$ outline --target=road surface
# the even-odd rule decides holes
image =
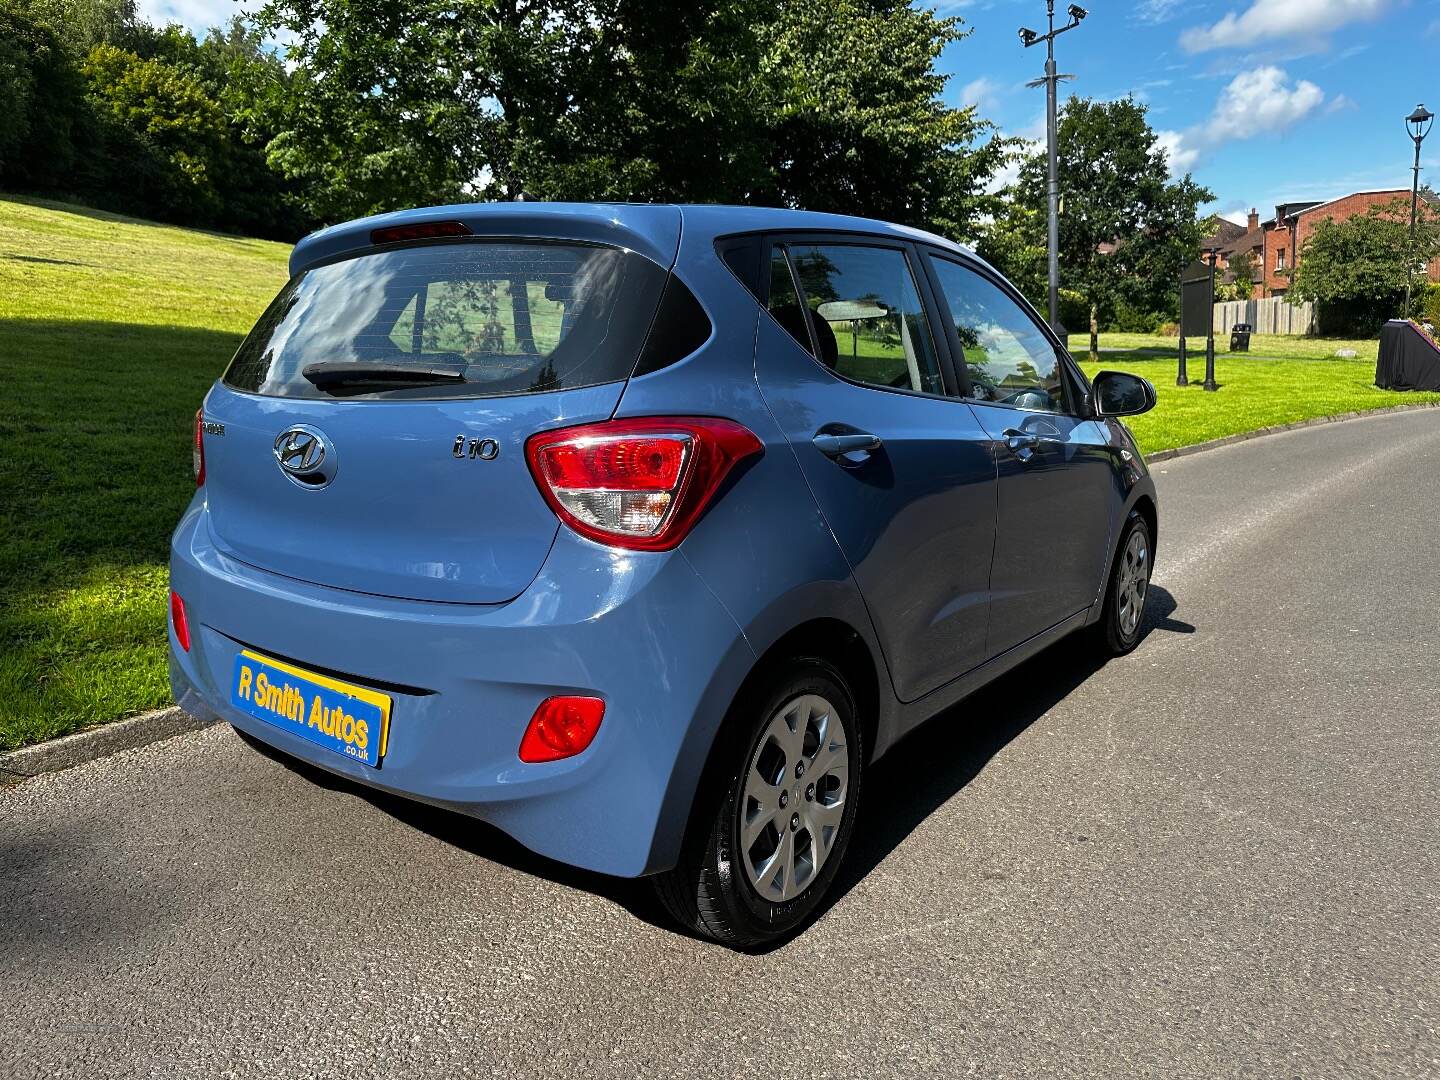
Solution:
[[[642,885],[599,878],[543,863],[482,825],[295,771],[216,727],[0,791],[0,1076],[723,1077],[1251,1077],[1440,1077],[1440,606],[1440,414],[1423,410],[1295,431],[1156,465],[1163,515],[1147,637],[1135,654],[1097,670],[1077,648],[1060,646],[923,728],[870,773],[859,830],[833,907],[794,943],[761,956],[738,955],[672,932]]]

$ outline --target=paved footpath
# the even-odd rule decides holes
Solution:
[[[1157,465],[1163,521],[1147,639],[1133,655],[1099,669],[1063,644],[920,730],[872,772],[840,895],[818,924],[791,944],[762,956],[740,956],[670,931],[640,884],[611,881],[547,865],[476,823],[300,774],[216,727],[0,791],[0,1076],[326,1077],[595,1076],[875,1077],[1440,1077],[1440,487],[1440,412],[1418,411],[1296,431]]]

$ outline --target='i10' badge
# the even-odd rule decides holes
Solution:
[[[498,455],[500,448],[498,441],[492,438],[470,438],[461,434],[456,436],[452,448],[452,456],[457,459],[477,459],[486,461],[495,459]]]

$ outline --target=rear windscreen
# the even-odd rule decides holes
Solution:
[[[624,379],[631,374],[656,310],[667,272],[638,254],[607,247],[545,242],[464,241],[380,251],[305,270],[287,284],[240,347],[222,381],[234,389],[274,396],[419,398],[493,396],[580,387]]]

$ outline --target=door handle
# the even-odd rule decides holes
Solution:
[[[833,459],[838,459],[852,454],[871,453],[880,449],[883,443],[879,436],[863,432],[844,434],[822,433],[815,434],[812,440],[813,444],[825,455]]]
[[[1040,437],[1031,432],[1027,432],[1011,428],[1003,432],[1007,447],[1013,452],[1017,453],[1024,449],[1032,450],[1040,444]]]
[[[1002,433],[1007,448],[1019,461],[1028,462],[1033,458],[1036,449],[1042,445],[1058,444],[1060,440],[1033,432],[1010,428]]]

